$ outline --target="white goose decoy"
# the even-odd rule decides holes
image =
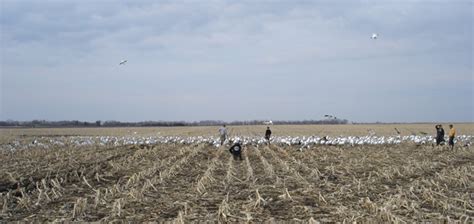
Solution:
[[[373,33],[371,37],[371,39],[375,39],[374,40],[378,38],[378,34],[377,33]]]
[[[128,60],[123,60],[118,64],[120,65],[124,65],[127,61]]]

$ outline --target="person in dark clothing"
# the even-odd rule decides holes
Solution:
[[[272,133],[269,127],[267,127],[267,129],[265,133],[265,138],[269,143],[270,139]]]
[[[242,151],[242,147],[240,141],[237,140],[229,149],[229,153],[230,152],[233,154],[234,160],[240,159],[238,160],[243,160],[241,155]]]
[[[436,144],[437,146],[441,144],[444,144],[445,141],[444,136],[445,135],[444,130],[442,127],[443,126],[439,124],[435,126],[436,128],[436,133],[437,131],[436,138]]]

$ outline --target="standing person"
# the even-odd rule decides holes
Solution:
[[[454,128],[452,124],[449,125],[450,129],[448,136],[449,138],[448,143],[450,147],[451,145],[451,149],[455,148],[454,147],[454,139],[456,134],[456,130]]]
[[[269,127],[267,127],[267,129],[265,133],[265,139],[269,142],[270,142],[270,138],[272,133]]]
[[[229,150],[233,155],[234,160],[240,159],[238,160],[243,160],[241,154],[242,150],[242,146],[241,145],[240,140],[236,140],[234,144],[229,148]]]
[[[444,128],[443,130],[442,125],[439,124],[435,126],[437,134],[436,135],[436,144],[437,146],[440,145],[440,144],[445,142],[444,135],[445,135]]]
[[[221,143],[221,145],[223,145],[227,137],[227,131],[225,123],[219,130],[220,137]]]

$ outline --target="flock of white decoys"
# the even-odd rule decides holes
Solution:
[[[69,136],[67,137],[41,137],[28,142],[16,140],[7,144],[0,145],[0,150],[10,150],[34,148],[48,148],[56,146],[78,147],[85,146],[115,146],[138,145],[173,144],[191,145],[204,144],[215,147],[221,147],[219,137],[213,136],[191,136],[187,137],[181,136],[150,136],[146,137],[142,136]],[[296,149],[307,149],[318,146],[341,146],[382,145],[395,145],[405,143],[410,143],[418,145],[430,145],[435,143],[435,137],[425,135],[393,136],[378,136],[368,135],[366,136],[341,136],[337,137],[323,136],[299,136],[295,137],[289,136],[274,136],[270,141],[271,145],[286,146],[297,146]],[[228,139],[228,143],[239,141],[244,145],[252,145],[257,147],[268,143],[262,136],[235,136]],[[474,136],[468,135],[461,135],[456,137],[456,141],[459,145],[469,147],[474,141]]]

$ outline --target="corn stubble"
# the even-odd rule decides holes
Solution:
[[[184,223],[201,221],[236,222],[290,221],[309,223],[332,222],[385,222],[400,223],[434,221],[470,223],[474,221],[473,187],[474,179],[474,152],[469,149],[450,150],[428,146],[401,145],[387,146],[364,146],[348,147],[320,146],[300,151],[298,147],[286,147],[274,145],[260,147],[246,146],[243,154],[244,160],[234,160],[225,147],[217,148],[205,145],[170,145],[153,145],[143,148],[132,146],[103,146],[78,148],[56,147],[34,150],[19,150],[15,152],[0,152],[0,209],[0,222],[23,221],[27,222],[92,221],[114,222],[124,220],[134,222],[161,221]]]

